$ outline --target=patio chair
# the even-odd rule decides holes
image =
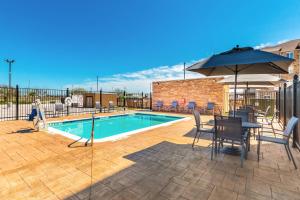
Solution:
[[[254,107],[249,105],[247,105],[243,107],[242,110],[247,110],[248,112],[248,121],[254,123],[256,122],[255,113]]]
[[[292,161],[294,165],[295,169],[297,169],[297,165],[296,164],[293,156],[289,146],[289,141],[294,128],[298,123],[298,118],[293,116],[288,122],[288,123],[285,130],[283,131],[282,138],[269,137],[269,136],[258,135],[257,139],[258,141],[257,152],[258,156],[258,160],[259,162],[260,152],[260,144],[262,141],[267,142],[275,143],[284,145],[286,152],[290,161],[292,160]]]
[[[193,150],[194,148],[195,142],[197,138],[197,142],[198,142],[200,137],[202,134],[203,133],[208,133],[213,134],[214,130],[214,128],[205,128],[202,126],[206,123],[201,123],[201,120],[199,111],[195,110],[193,110],[193,114],[195,119],[196,127],[196,131],[192,146]]]
[[[248,141],[248,132],[243,130],[242,126],[242,122],[241,118],[226,117],[220,116],[215,116],[215,134],[214,138],[215,148],[219,148],[221,144],[223,147],[223,143],[228,143],[232,145],[237,145],[241,146],[241,153],[240,157],[241,163],[241,167],[243,167],[243,162],[246,157],[247,157]],[[212,150],[212,156],[213,154],[213,148]]]
[[[190,101],[189,103],[188,101],[187,108],[187,112],[193,112],[196,108],[196,102],[192,101]]]
[[[277,114],[275,110],[272,116],[271,120],[267,119],[264,121],[260,122],[261,125],[262,123],[262,131],[260,132],[271,132],[269,131],[265,131],[265,129],[271,129],[273,134],[274,134],[275,138],[277,135],[277,133],[278,129],[275,129],[274,125],[274,121],[276,118],[276,114]],[[281,130],[279,130],[279,131],[283,131]]]
[[[109,101],[108,108],[108,112],[115,111],[116,106],[114,105],[113,101]]]
[[[240,110],[236,110],[235,115],[235,117],[240,118],[241,118],[242,122],[249,122],[249,112],[247,110],[243,110],[239,109]],[[229,116],[234,116],[234,112],[233,111],[229,111]]]
[[[176,111],[174,112],[178,111],[179,106],[178,101],[174,100],[174,102],[173,100],[169,108],[169,111]]]
[[[60,114],[64,114],[65,113],[64,106],[62,103],[56,103],[55,106],[54,111],[54,115],[57,116],[57,114],[62,113]]]
[[[101,102],[96,101],[95,104],[95,109],[97,113],[97,111],[100,112],[106,112],[107,110],[107,108],[105,107],[101,107],[103,106],[99,103]]]
[[[215,103],[213,102],[208,102],[207,105],[205,114],[206,112],[207,114],[207,110],[208,111],[212,112],[212,115],[214,115],[215,107]]]
[[[268,121],[268,118],[267,118],[269,114],[269,111],[271,107],[270,104],[266,109],[265,111],[258,111],[255,116],[258,118],[261,118],[263,122],[264,120],[267,121]]]
[[[154,107],[159,111],[161,111],[163,107],[163,101],[159,100],[158,100],[155,105]]]

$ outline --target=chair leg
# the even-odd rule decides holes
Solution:
[[[260,157],[260,133],[258,133],[258,138],[257,151],[257,157],[259,163]]]
[[[294,158],[290,149],[289,145],[287,145],[287,148],[290,154],[292,161],[294,165],[295,169],[297,169],[297,166],[295,162]]]
[[[215,145],[215,138],[214,134],[212,138],[211,151],[211,160],[213,160],[213,157]]]
[[[272,129],[275,139],[276,137],[276,135],[275,130],[272,122],[271,124]]]
[[[194,151],[194,146],[196,138],[197,138],[198,132],[197,130],[193,141],[192,147]]]
[[[290,161],[291,161],[291,158],[288,150],[286,145],[284,145],[286,152]]]
[[[197,142],[198,144],[201,134],[201,130],[198,135]]]
[[[242,145],[242,149],[240,158],[241,162],[241,168],[243,168],[243,163],[245,155],[244,156],[245,152],[245,148],[243,144]]]

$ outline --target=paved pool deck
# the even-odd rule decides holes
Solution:
[[[133,200],[138,199],[169,200],[176,199],[185,200],[214,199],[231,200],[236,199],[240,200],[249,199],[300,199],[300,171],[294,169],[293,165],[288,159],[282,146],[273,144],[263,143],[261,149],[263,158],[258,164],[256,152],[256,141],[252,139],[250,152],[243,168],[240,167],[240,160],[238,156],[219,154],[214,160],[210,160],[210,135],[203,135],[193,151],[191,145],[195,133],[194,126],[194,119],[189,120],[176,123],[166,127],[161,127],[136,134],[124,139],[112,142],[95,143],[94,148],[77,146],[72,148],[67,147],[73,141],[63,136],[50,134],[42,131],[38,132],[32,131],[32,122],[24,121],[12,121],[0,122],[0,199],[66,199],[70,200],[88,199],[90,192],[90,185],[92,180],[91,199]],[[48,119],[50,120],[76,119],[92,116],[90,115],[82,115],[59,118]],[[300,154],[296,149],[292,149],[297,163],[300,168]],[[212,116],[202,116],[202,122],[212,118]],[[91,161],[93,151],[92,174],[91,180]],[[106,113],[98,115],[111,115]]]

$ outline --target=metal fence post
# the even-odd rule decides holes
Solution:
[[[278,114],[277,118],[278,116],[278,121],[280,121],[281,117],[281,109],[280,111],[281,107],[280,109],[281,98],[280,100],[281,96],[281,87],[279,87],[278,94]]]
[[[144,93],[142,92],[141,107],[143,109],[144,108],[143,103],[144,103],[143,100]]]
[[[150,95],[149,93],[150,99],[150,110],[152,110],[152,92],[150,90]]]
[[[124,89],[123,98],[123,107],[126,107],[126,91]]]
[[[283,94],[284,95],[283,98],[284,96],[283,103],[283,116],[284,114],[283,119],[283,126],[285,129],[286,125],[286,89],[287,85],[288,84],[284,83]]]
[[[16,85],[16,120],[19,120],[19,87],[20,86]]]
[[[297,109],[297,95],[298,97],[297,91],[298,79],[298,75],[294,75],[293,84],[293,116],[297,117],[298,116]],[[297,142],[299,138],[298,133],[298,126],[295,126],[293,132],[293,145],[291,146],[295,147],[297,146],[296,143]]]
[[[69,97],[69,88],[67,88],[66,92],[66,96]],[[69,115],[69,106],[67,104],[67,115]],[[66,102],[65,101],[65,103],[66,103]]]
[[[102,102],[102,88],[100,91],[100,107],[103,107]],[[102,112],[102,109],[100,109],[100,112]]]

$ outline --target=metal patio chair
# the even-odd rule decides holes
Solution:
[[[155,105],[154,107],[157,108],[158,111],[161,111],[163,107],[163,102],[164,101],[158,100]]]
[[[189,101],[186,108],[187,108],[187,112],[191,112],[189,111],[193,112],[196,108],[196,102],[194,101]]]
[[[238,109],[240,110],[236,110],[235,113],[235,117],[240,118],[241,118],[242,122],[249,122],[249,112],[246,110]],[[234,112],[233,111],[229,111],[229,116],[234,116]]]
[[[57,116],[60,114],[64,114],[65,112],[64,105],[61,103],[56,103],[54,109],[54,115]]]
[[[206,108],[206,112],[205,113],[207,114],[209,110],[212,114],[213,116],[215,113],[215,103],[213,102],[208,102]]]
[[[274,135],[276,137],[278,133],[275,131],[284,131],[282,130],[275,129],[274,124],[274,122],[276,118],[276,114],[277,114],[275,110],[270,121],[268,118],[264,121],[260,122],[262,125],[262,131],[260,132],[272,132]],[[270,130],[271,128],[271,131],[267,131],[265,130]]]
[[[278,138],[260,135],[259,134],[257,138],[258,142],[257,150],[258,160],[259,162],[260,152],[260,145],[261,141],[269,142],[273,143],[280,144],[284,145],[286,152],[290,161],[292,160],[292,161],[294,165],[295,169],[297,169],[297,165],[296,164],[293,156],[289,146],[289,141],[294,128],[298,123],[298,118],[293,116],[288,122],[288,123],[285,130],[284,130],[282,135],[281,133],[282,138]],[[277,135],[279,135],[278,132]]]
[[[269,105],[266,109],[265,111],[258,111],[256,115],[257,118],[261,118],[263,123],[264,119],[267,123],[268,122],[268,118],[266,117],[268,117],[271,106]]]
[[[202,134],[203,133],[208,133],[213,134],[214,130],[214,127],[210,128],[204,128],[203,125],[207,124],[205,123],[201,123],[201,120],[199,111],[195,110],[193,110],[193,113],[195,120],[196,131],[192,146],[193,150],[194,149],[195,141],[197,140],[198,143],[200,137]]]
[[[113,101],[109,101],[108,106],[108,112],[115,111],[116,110],[116,106],[115,106]]]
[[[106,107],[104,107],[99,103],[101,102],[96,101],[95,104],[95,108],[96,112],[104,112],[108,111]]]
[[[241,167],[243,167],[243,163],[245,158],[247,158],[248,140],[248,132],[243,130],[242,125],[242,120],[241,118],[237,118],[220,116],[215,116],[215,126],[214,145],[215,150],[219,149],[223,144],[224,143],[228,143],[232,145],[237,145],[241,146],[241,153],[240,157],[241,163]],[[213,156],[213,148],[212,150],[212,158]]]
[[[176,111],[174,112],[178,111],[179,105],[178,101],[174,100],[174,102],[173,100],[169,108],[169,111]]]

